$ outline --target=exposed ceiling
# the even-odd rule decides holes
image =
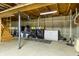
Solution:
[[[17,5],[18,4],[12,3],[0,3],[0,12],[6,10],[6,9],[11,8]]]
[[[25,10],[22,12],[28,15],[32,18],[35,18],[39,16],[41,14],[39,13],[46,12],[57,10],[58,12],[54,14],[51,14],[51,16],[57,16],[64,15],[68,15],[70,10],[71,9],[73,13],[75,12],[75,8],[78,8],[79,10],[79,4],[77,3],[72,3],[74,4],[70,3],[50,3],[50,5],[48,5],[42,6],[47,3],[34,3],[34,4],[26,6]],[[20,5],[20,2],[19,4],[17,3],[0,3],[0,11],[7,10],[5,9],[13,8],[15,6]],[[39,7],[40,6],[42,7]],[[27,9],[28,8],[30,9]]]
[[[64,15],[62,16],[67,15],[68,15],[71,8],[72,12],[72,15],[74,13],[76,8],[78,8],[79,10],[79,4],[75,4],[74,2],[74,4],[68,3],[55,3],[57,4],[53,4],[39,8],[28,11],[23,12],[33,17],[37,16],[35,17],[37,17],[41,14],[39,13],[46,12],[57,10],[58,12],[50,15],[51,16],[59,16]],[[49,16],[49,15],[48,15],[48,16]]]

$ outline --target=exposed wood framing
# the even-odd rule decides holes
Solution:
[[[0,4],[0,6],[2,6],[4,8],[9,8],[7,7],[6,7],[2,4]]]
[[[52,10],[47,6],[47,8],[50,12]]]
[[[67,15],[70,10],[71,4],[70,2],[67,9],[67,13],[66,13]]]
[[[32,11],[28,11],[31,13],[33,14],[31,15],[37,16],[37,14]]]
[[[13,7],[5,3],[1,4],[10,8]]]
[[[57,10],[58,12],[57,12],[59,16],[59,5],[57,4],[56,4]]]
[[[17,6],[4,11],[0,12],[0,17],[10,16],[11,15],[18,12],[19,11],[23,12],[24,11],[28,11],[39,8],[50,5],[53,5],[49,3],[42,4],[38,3],[40,4],[34,4],[30,3],[32,4],[26,4]],[[28,5],[29,5],[29,6],[28,7]]]

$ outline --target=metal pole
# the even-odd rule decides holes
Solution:
[[[70,36],[69,36],[71,40],[72,36],[72,10],[70,10]]]
[[[78,12],[77,11],[77,7],[76,10],[76,16]]]
[[[75,12],[76,10],[76,15],[74,20],[74,24],[78,24],[76,23],[76,19],[78,12],[76,7]]]
[[[64,16],[64,35],[66,38],[66,16]]]
[[[38,29],[39,27],[39,18],[41,17],[38,17]]]
[[[11,32],[11,16],[10,18],[10,34]]]
[[[44,18],[44,30],[46,29],[46,23],[45,23],[45,18]],[[44,16],[45,17],[45,16]]]
[[[20,37],[21,31],[21,16],[19,12],[18,17],[18,28],[19,32],[18,35],[19,33],[18,42],[18,46],[20,50],[21,48],[21,35]]]
[[[53,28],[53,15],[52,17],[52,30]]]
[[[71,46],[75,46],[73,44],[72,33],[72,10],[70,10],[70,20],[69,18],[70,22],[70,31],[69,40],[67,44],[67,45]]]
[[[78,13],[77,8],[76,7],[75,12],[76,10],[76,17]],[[77,25],[78,23],[77,24],[76,19],[74,19],[74,23]],[[77,31],[78,29],[78,25],[77,27],[76,25]],[[76,30],[76,35],[78,33]],[[78,38],[78,35],[77,36]]]
[[[1,41],[1,32],[2,34],[1,29],[1,17],[0,20],[0,43]]]

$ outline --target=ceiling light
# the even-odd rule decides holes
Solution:
[[[57,13],[57,11],[52,11],[48,12],[40,13],[40,15],[45,15],[55,13]]]

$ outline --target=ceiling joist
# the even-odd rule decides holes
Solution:
[[[46,6],[51,5],[53,4],[48,3],[42,4],[38,3],[40,4],[29,4],[29,7],[28,4],[23,6],[20,6],[20,5],[10,9],[6,10],[2,12],[0,12],[0,17],[10,16],[11,15],[18,12],[19,11],[23,12],[24,11],[28,11],[40,8]]]
[[[53,3],[31,3],[31,4],[20,4],[15,6],[15,7],[12,7],[12,4],[7,3],[5,5],[4,4],[0,4],[1,6],[5,7],[5,6],[7,6],[7,8],[6,8],[7,10],[3,11],[0,12],[0,17],[8,17],[11,16],[12,14],[15,14],[18,13],[19,10],[20,12],[24,12],[30,16],[31,15],[32,17],[34,17],[34,18],[38,16],[40,16],[40,13],[44,12],[53,11],[56,10],[59,11],[56,13],[55,14],[51,14],[52,16],[68,15],[70,9],[72,9],[74,12],[75,6],[77,8],[78,5],[76,6],[76,4],[72,4],[72,3],[55,3],[54,5]],[[9,5],[9,6],[8,6]],[[2,7],[1,7],[2,8]],[[12,8],[11,7],[12,7]],[[7,8],[8,8],[8,9]],[[50,16],[50,15],[49,16]]]
[[[9,8],[7,7],[2,4],[0,4],[0,6],[4,8]]]
[[[57,3],[56,6],[58,12],[57,12],[59,16],[59,5]]]
[[[13,7],[5,3],[1,4],[10,8]]]
[[[69,11],[71,6],[71,3],[69,3],[66,14],[68,14]]]

